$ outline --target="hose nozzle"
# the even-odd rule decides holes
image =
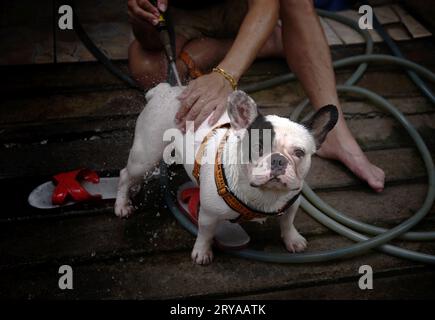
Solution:
[[[166,20],[163,14],[161,12],[159,16],[159,21],[156,27],[159,33],[160,40],[164,48],[165,53],[170,67],[170,69],[174,76],[178,86],[182,86],[176,65],[176,58],[174,54],[174,51],[171,44],[171,39],[168,28]]]

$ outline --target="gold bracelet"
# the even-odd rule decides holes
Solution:
[[[233,89],[233,90],[237,90],[237,82],[232,75],[227,72],[223,69],[218,67],[216,67],[211,70],[214,72],[216,72],[220,74],[229,82]]]

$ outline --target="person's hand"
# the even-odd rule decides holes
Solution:
[[[233,90],[228,81],[218,73],[213,72],[202,76],[190,82],[188,86],[178,97],[181,103],[180,109],[176,115],[175,121],[181,130],[185,132],[185,126],[187,121],[193,121],[195,130],[199,127],[210,114],[214,111],[213,115],[209,118],[209,125],[214,125],[224,113],[228,96]]]
[[[168,0],[158,0],[153,2],[157,4],[157,6],[153,6],[152,1],[146,0],[128,0],[128,13],[130,17],[134,18],[151,23],[153,25],[157,25],[159,21],[160,12],[158,11],[165,12],[168,5]]]

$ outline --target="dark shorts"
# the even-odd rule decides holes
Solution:
[[[211,5],[205,8],[193,10],[186,10],[175,7],[171,8],[171,16],[173,21],[176,34],[181,36],[189,40],[202,37],[221,38],[233,38],[236,36],[242,22],[248,10],[248,0],[226,0],[219,4]]]

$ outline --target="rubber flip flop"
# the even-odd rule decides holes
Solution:
[[[239,250],[245,248],[249,244],[250,238],[243,228],[237,223],[233,223],[227,220],[223,220],[217,227],[214,242],[219,247],[228,250]],[[182,212],[196,225],[198,225],[199,199],[199,188],[192,182],[187,182],[180,187],[177,192],[177,202]]]
[[[38,186],[31,192],[28,198],[28,203],[32,206],[39,209],[51,209],[73,205],[79,203],[101,200],[116,199],[119,177],[106,177],[100,178],[96,172],[88,169],[78,169],[73,171],[58,174],[53,177],[53,181],[49,181]]]

